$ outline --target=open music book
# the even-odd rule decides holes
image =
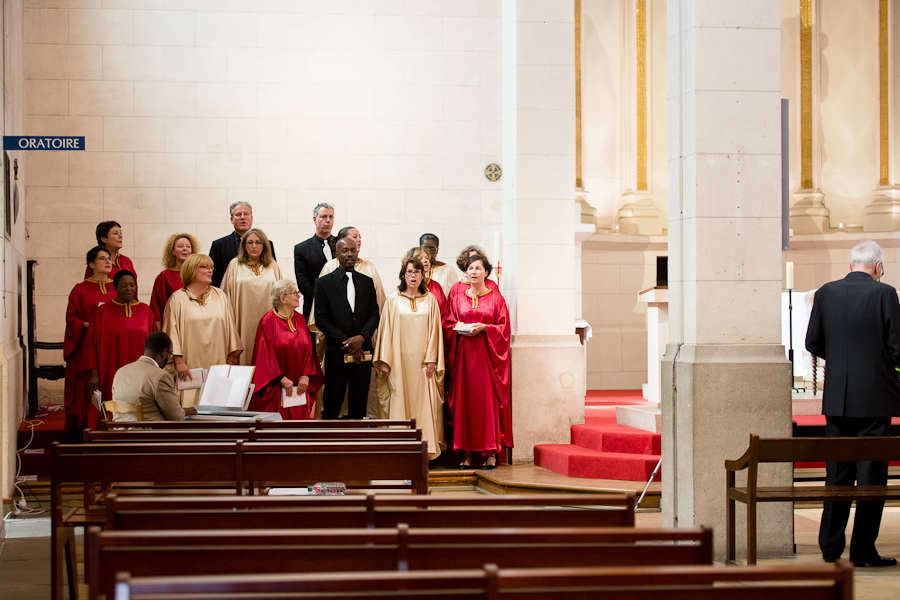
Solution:
[[[198,404],[212,406],[238,408],[246,410],[253,392],[252,382],[255,369],[255,366],[223,365],[212,365],[209,370]]]

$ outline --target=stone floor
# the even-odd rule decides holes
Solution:
[[[4,600],[44,600],[50,597],[49,534],[49,516],[45,513],[24,519],[12,519],[6,522],[6,538],[0,542],[0,597]],[[790,557],[760,559],[760,564],[823,564],[816,542],[821,508],[800,508],[795,510],[795,538],[798,552]],[[900,567],[882,569],[857,569],[855,575],[855,597],[859,600],[892,599],[897,597],[900,589]],[[900,557],[900,507],[887,507],[884,513],[878,547],[881,555]],[[651,509],[637,513],[637,527],[661,527],[661,515],[658,510]],[[447,489],[440,493],[472,494],[476,492]],[[86,587],[79,585],[80,597],[86,597]],[[83,547],[78,537],[79,548]]]

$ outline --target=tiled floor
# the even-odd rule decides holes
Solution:
[[[0,546],[0,597],[4,600],[45,600],[50,597],[49,520],[46,514],[27,519],[14,519],[6,523],[7,536]],[[804,508],[795,510],[795,535],[797,554],[789,557],[760,559],[760,564],[823,564],[817,545],[817,534],[821,509]],[[855,575],[855,599],[860,600],[886,600],[900,597],[900,567],[882,569],[857,569]],[[889,507],[885,509],[878,546],[880,553],[885,556],[900,557],[900,507]],[[656,511],[637,513],[637,527],[661,527],[661,513]],[[87,594],[83,584],[79,589],[83,597]],[[82,546],[80,535],[78,539],[79,550]],[[447,491],[442,493],[472,493]]]

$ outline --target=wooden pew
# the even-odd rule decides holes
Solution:
[[[76,552],[72,528],[76,526],[103,525],[106,520],[105,509],[96,506],[96,484],[107,487],[120,482],[189,483],[228,483],[237,495],[244,495],[247,482],[312,483],[325,480],[342,481],[367,487],[363,482],[371,480],[391,480],[408,481],[410,491],[427,495],[427,443],[422,441],[378,442],[237,442],[199,443],[143,443],[64,445],[55,442],[51,449],[51,591],[53,600],[61,600],[65,556],[71,583]],[[63,483],[81,483],[84,487],[83,508],[66,510],[62,502]]]
[[[83,433],[83,443],[172,442],[244,441],[322,441],[357,440],[370,441],[405,440],[418,441],[422,439],[421,429],[393,428],[269,428],[259,429],[251,426],[250,428],[221,428],[129,430],[121,429],[106,431],[95,431],[87,428]]]
[[[595,566],[712,564],[712,528],[682,529],[587,528],[522,528],[416,529],[401,525],[391,529],[327,530],[286,529],[282,530],[172,531],[103,531],[93,526],[88,532],[86,566],[91,600],[96,600],[101,594],[112,595],[116,573],[126,571],[139,576],[245,574],[331,571],[338,572],[352,571],[362,565],[370,571],[395,571],[476,568],[490,560],[504,568],[526,568]]]
[[[736,555],[735,528],[736,511],[735,502],[741,502],[747,504],[747,564],[756,565],[757,551],[757,504],[761,502],[791,502],[800,501],[900,499],[900,486],[815,486],[807,485],[779,487],[759,487],[758,482],[758,469],[760,464],[769,463],[885,461],[900,459],[900,437],[808,438],[780,438],[762,439],[756,434],[751,434],[748,450],[738,460],[725,460],[727,480],[726,505],[726,520],[727,559],[733,561]],[[743,487],[736,486],[736,472],[747,469],[747,485]]]
[[[321,428],[344,429],[358,428],[363,429],[386,428],[399,428],[416,429],[416,419],[402,420],[376,419],[352,420],[348,419],[332,420],[299,420],[265,421],[258,419],[244,422],[228,421],[144,421],[136,422],[108,421],[104,422],[107,429],[137,428],[148,429],[234,429],[246,428],[267,429]]]
[[[540,600],[556,596],[568,599],[649,600],[746,600],[760,598],[771,600],[851,600],[853,596],[853,569],[845,560],[832,565],[760,567],[648,566],[572,568],[508,569],[487,563],[482,569],[398,572],[362,572],[272,575],[236,575],[176,577],[133,577],[128,573],[120,573],[117,579],[115,600],[156,600],[176,596],[182,600],[234,600],[247,598],[288,600],[324,596],[337,600],[375,596],[401,596],[406,600],[434,600],[439,597],[460,600]]]
[[[282,496],[222,497],[148,497],[116,496],[106,503],[106,530],[146,531],[158,529],[163,522],[168,530],[201,529],[260,529],[273,528],[310,529],[333,528],[383,528],[405,523],[413,527],[443,528],[502,527],[634,527],[634,493],[623,494],[568,495],[564,494],[481,496],[445,498],[432,496],[367,495],[286,497]]]

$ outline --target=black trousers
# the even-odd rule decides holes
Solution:
[[[324,363],[325,371],[325,381],[323,395],[322,418],[326,420],[338,419],[344,397],[344,391],[347,390],[348,410],[348,419],[363,419],[366,415],[366,408],[372,368],[372,362],[354,363],[343,363],[344,354],[329,348],[326,352]]]
[[[878,535],[884,504],[883,500],[857,502],[850,548],[850,560],[856,562],[877,556],[875,542]],[[845,532],[851,506],[851,501],[825,501],[819,532],[819,545],[825,560],[833,560],[840,557],[846,545]],[[826,485],[883,485],[887,484],[888,462],[827,462],[826,467]],[[841,417],[826,416],[826,437],[872,437],[889,435],[891,417],[869,418]]]

